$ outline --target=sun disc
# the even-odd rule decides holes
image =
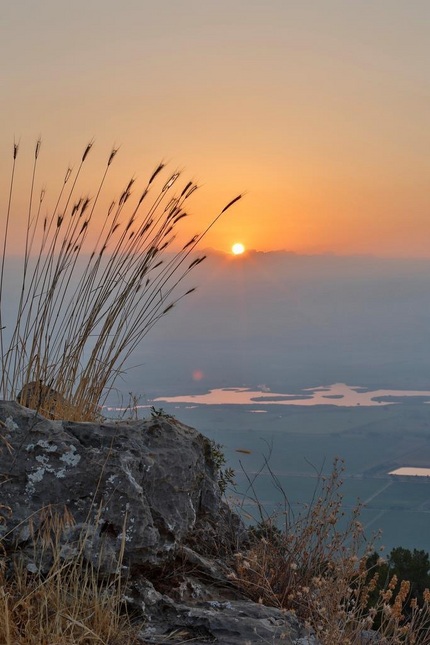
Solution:
[[[232,247],[232,253],[235,255],[239,255],[244,253],[245,249],[244,245],[241,243],[234,243]]]

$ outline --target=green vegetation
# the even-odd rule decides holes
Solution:
[[[234,485],[235,471],[230,467],[225,468],[226,460],[223,450],[223,447],[219,444],[211,440],[208,440],[209,451],[208,451],[210,459],[214,465],[218,479],[218,483],[222,494],[224,494],[229,486]]]
[[[411,550],[398,547],[392,550],[387,558],[383,559],[375,552],[367,559],[367,567],[370,575],[377,581],[369,598],[369,606],[377,605],[378,596],[385,592],[390,584],[394,594],[399,594],[402,584],[408,582],[408,599],[416,604],[419,609],[424,609],[429,598],[430,580],[430,561],[429,554],[422,550]],[[379,615],[375,617],[375,623],[380,624],[384,618],[379,611]],[[405,615],[410,618],[411,610],[410,606],[404,608]]]
[[[158,409],[153,406],[151,406],[151,417],[154,419],[160,419],[173,420],[174,416],[169,414],[165,412],[163,408],[158,408]]]

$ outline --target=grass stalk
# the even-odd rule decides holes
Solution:
[[[155,169],[138,197],[134,196],[135,178],[131,178],[118,198],[113,200],[102,223],[97,225],[99,204],[117,149],[112,149],[92,199],[86,196],[75,198],[84,164],[93,146],[92,140],[86,147],[75,173],[68,167],[52,212],[41,219],[40,214],[44,190],[40,192],[39,207],[33,216],[33,200],[40,147],[40,139],[36,145],[30,188],[30,194],[23,254],[23,275],[16,318],[7,343],[5,330],[0,330],[0,347],[2,366],[2,398],[15,398],[22,390],[22,402],[54,418],[66,415],[69,419],[97,419],[99,407],[133,351],[151,328],[193,289],[181,289],[182,283],[205,258],[200,256],[191,261],[190,255],[215,223],[241,196],[230,201],[203,231],[174,251],[173,245],[185,216],[184,206],[198,187],[190,180],[177,190],[182,177],[178,170],[163,180],[164,163],[160,163]],[[5,287],[7,239],[12,212],[16,151],[14,147],[14,161],[11,179],[0,281],[1,293]],[[3,319],[1,311],[2,301],[0,292],[0,323]]]

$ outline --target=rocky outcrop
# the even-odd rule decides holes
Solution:
[[[80,423],[49,420],[15,402],[0,402],[0,433],[3,445],[0,452],[1,512],[0,539],[6,553],[19,553],[29,570],[44,566],[43,559],[35,558],[35,536],[46,528],[47,521],[58,513],[61,554],[64,559],[73,558],[78,547],[84,549],[85,558],[95,564],[100,575],[108,576],[117,572],[119,567],[127,573],[126,601],[145,618],[146,624],[143,636],[145,643],[181,642],[208,643],[310,643],[303,629],[293,617],[276,609],[264,607],[246,600],[231,583],[227,555],[238,549],[245,536],[241,521],[222,500],[212,443],[204,436],[174,419],[160,414],[145,420],[129,422]]]

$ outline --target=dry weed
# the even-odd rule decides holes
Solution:
[[[422,608],[409,596],[409,583],[392,578],[371,605],[369,600],[377,586],[378,574],[368,570],[368,558],[374,550],[374,539],[366,541],[360,519],[360,504],[355,508],[348,520],[343,516],[341,491],[343,463],[336,459],[331,475],[326,479],[322,478],[319,488],[311,505],[298,518],[292,518],[289,510],[284,511],[282,523],[279,516],[272,517],[262,516],[258,525],[250,529],[250,541],[248,550],[235,554],[234,565],[234,580],[254,601],[292,611],[316,634],[322,645],[360,645],[373,641],[379,645],[415,644],[430,645],[430,594],[426,590]],[[278,489],[280,484],[272,474]]]
[[[74,522],[66,508],[61,515],[48,507],[38,519],[38,530],[33,532],[34,562],[25,561],[16,552],[12,566],[5,555],[0,568],[0,642],[6,645],[39,645],[43,643],[54,643],[58,645],[91,645],[96,644],[117,645],[138,643],[138,626],[134,626],[126,612],[123,596],[123,581],[119,572],[109,580],[101,579],[96,570],[84,558],[85,534],[80,544],[70,545],[67,558],[62,543],[63,531]]]
[[[37,171],[41,145],[40,139],[36,144],[29,190],[29,201],[22,251],[22,277],[14,323],[6,330],[4,322],[10,315],[11,302],[7,302],[5,291],[9,232],[14,221],[13,204],[18,145],[14,144],[9,193],[6,202],[2,257],[0,267],[0,353],[1,361],[0,396],[5,399],[18,398],[26,405],[39,410],[49,417],[77,420],[92,420],[98,417],[100,405],[123,368],[126,361],[149,330],[185,296],[193,292],[193,288],[180,292],[181,282],[206,258],[202,255],[191,260],[190,255],[213,225],[241,196],[230,201],[203,231],[175,250],[174,243],[181,222],[187,215],[185,208],[190,197],[198,187],[191,181],[174,191],[181,181],[181,173],[175,172],[159,185],[165,164],[159,164],[139,194],[133,195],[135,179],[128,181],[122,193],[112,202],[103,216],[101,229],[96,227],[100,217],[95,216],[117,149],[111,151],[93,198],[77,194],[80,178],[94,143],[87,144],[76,171],[67,169],[53,207],[43,216],[44,189],[35,197]]]

